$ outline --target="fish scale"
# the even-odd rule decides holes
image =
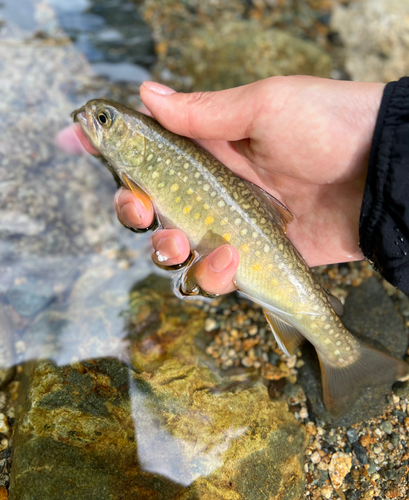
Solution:
[[[360,343],[344,327],[334,309],[335,301],[321,287],[297,250],[286,236],[285,225],[292,216],[278,201],[256,186],[238,177],[209,153],[190,140],[172,133],[151,118],[112,102],[103,100],[94,100],[73,114],[91,144],[102,156],[115,177],[138,192],[140,196],[148,196],[154,204],[156,215],[164,227],[176,227],[183,231],[188,238],[192,249],[200,255],[206,255],[222,244],[229,243],[238,250],[240,261],[234,280],[238,289],[263,307],[268,322],[280,346],[288,354],[294,353],[303,338],[311,342],[317,351],[321,367],[324,401],[329,411],[335,415],[342,414],[352,405],[360,387],[389,383],[409,378],[409,367],[404,362]]]

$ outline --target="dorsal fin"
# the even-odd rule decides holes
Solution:
[[[266,212],[269,218],[275,223],[281,226],[285,230],[286,226],[293,221],[294,217],[287,207],[273,196],[260,187],[250,182],[243,179],[243,181],[246,187],[259,202],[260,204]]]

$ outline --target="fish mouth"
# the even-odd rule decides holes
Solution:
[[[80,108],[72,112],[71,116],[74,122],[79,124],[84,138],[81,138],[81,136],[77,131],[77,135],[78,135],[83,145],[87,151],[95,156],[101,156],[101,155],[95,145],[98,136],[96,123],[92,114],[92,111],[88,105],[85,105]],[[87,140],[84,142],[85,138]]]
[[[84,132],[88,131],[89,125],[89,124],[87,116],[86,106],[82,106],[82,107],[76,110],[71,113],[71,117],[73,118],[74,122],[79,123]]]

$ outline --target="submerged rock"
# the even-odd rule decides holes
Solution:
[[[331,70],[331,63],[330,58],[325,52],[312,42],[302,40],[284,31],[272,28],[266,30],[256,21],[244,20],[206,26],[191,33],[188,43],[181,44],[178,51],[178,56],[172,59],[173,64],[172,73],[164,73],[159,63],[155,73],[163,79],[172,78],[172,74],[185,76],[191,83],[191,88],[205,90],[218,90],[243,85],[272,76],[300,74],[329,77]]]
[[[150,276],[131,291],[128,307],[123,308],[122,315],[127,332],[129,364],[116,359],[95,359],[60,368],[48,361],[37,363],[32,372],[24,408],[17,424],[10,494],[10,500],[109,499],[153,499],[157,500],[232,499],[259,500],[261,490],[266,498],[301,499],[304,491],[304,475],[302,465],[304,434],[285,403],[271,400],[264,385],[260,382],[249,380],[245,373],[223,378],[199,346],[203,343],[205,313],[193,304],[174,297],[167,280]]]
[[[409,2],[405,0],[366,0],[350,3],[347,7],[339,5],[335,7],[331,21],[332,28],[339,33],[345,48],[345,66],[353,80],[373,82],[387,82],[398,79],[409,73]]]
[[[145,22],[152,28],[158,60],[152,71],[159,80],[172,86],[178,90],[216,90],[243,85],[263,78],[278,75],[303,74],[326,77],[330,77],[331,63],[329,55],[313,41],[307,41],[296,36],[291,32],[272,27],[273,21],[266,24],[254,14],[254,19],[245,18],[250,15],[246,2],[235,0],[228,2],[211,1],[183,3],[175,0],[167,0],[158,4],[157,0],[145,0],[141,7]]]
[[[407,343],[407,338],[403,321],[385,290],[376,278],[371,278],[359,286],[352,289],[347,297],[345,305],[345,311],[342,321],[347,329],[361,341],[373,347],[402,359],[406,351]],[[313,413],[325,421],[347,426],[357,422],[364,421],[383,413],[387,402],[387,395],[391,393],[391,386],[387,385],[374,388],[369,387],[362,391],[356,402],[349,412],[338,420],[331,417],[323,406],[319,364],[315,351],[309,344],[302,348],[305,365],[299,369],[299,382],[306,394],[308,402]]]

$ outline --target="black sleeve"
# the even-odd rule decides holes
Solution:
[[[364,254],[387,281],[409,295],[409,77],[405,77],[396,82],[386,84],[374,133],[360,218],[360,245]]]

